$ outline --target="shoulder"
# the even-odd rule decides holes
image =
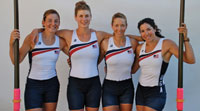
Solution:
[[[102,39],[104,34],[105,33],[101,31],[97,31],[95,32],[98,39]]]
[[[137,45],[138,44],[137,40],[131,37],[128,37],[132,45],[135,44]]]
[[[138,42],[133,38],[128,37],[130,41],[131,47],[132,45],[133,50],[137,50],[136,49],[138,45]]]
[[[104,35],[102,31],[96,31],[95,34],[96,32],[96,36],[99,43],[101,43],[103,41],[104,37]]]
[[[106,51],[107,51],[108,46],[109,42],[109,38],[105,38],[107,39],[103,39],[101,43],[101,48],[99,48],[105,52]]]
[[[168,47],[172,45],[176,45],[177,44],[173,41],[169,39],[164,39],[163,42],[163,46],[168,46]]]
[[[35,40],[33,40],[32,36],[30,34],[25,37],[27,38],[25,38],[21,48],[19,49],[23,48],[21,49],[25,49],[32,50],[34,48],[35,44]],[[38,36],[37,39],[38,41]]]
[[[29,36],[28,34],[24,40],[25,45],[27,42],[27,44],[31,44],[32,41],[36,41],[31,39],[33,39],[33,37],[31,35],[30,33]],[[35,38],[38,39],[38,38],[39,37]]]
[[[102,39],[108,38],[112,36],[112,34],[102,31],[96,31],[97,38],[100,40],[104,40]]]
[[[101,44],[103,46],[108,45],[109,39],[110,38],[106,38],[105,40],[104,38]]]
[[[174,52],[172,51],[177,50],[178,47],[175,42],[169,39],[164,39],[166,40],[163,40],[162,50],[164,51],[162,51],[165,55],[165,53],[170,52]]]

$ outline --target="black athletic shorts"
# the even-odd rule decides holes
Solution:
[[[103,107],[112,106],[112,105],[129,104],[133,104],[134,94],[134,88],[133,84],[132,79],[130,79],[122,81],[118,81],[106,80],[105,78],[103,85],[103,86],[102,103]]]
[[[73,77],[69,77],[69,81],[67,91],[67,97],[70,111],[71,110],[75,110],[82,109],[85,107],[83,106],[95,108],[99,108],[100,101],[101,95],[101,85],[100,81],[99,76],[98,76],[90,78],[84,79],[82,79]]]
[[[149,87],[145,87],[141,85],[138,82],[138,85],[136,93],[136,105],[148,106],[149,107],[158,111],[162,111],[165,105],[166,101],[166,92],[165,85],[159,86]]]
[[[47,80],[36,80],[28,78],[27,77],[27,81],[26,85],[24,99],[25,97],[25,108],[26,110],[36,108],[42,108],[44,103],[56,103],[58,101],[59,89],[60,85],[57,76]]]

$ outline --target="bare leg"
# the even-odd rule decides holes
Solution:
[[[120,104],[120,111],[132,111],[132,104]]]
[[[136,105],[136,107],[137,111],[144,111],[144,106],[140,105]]]
[[[146,106],[144,106],[144,111],[158,111],[156,110]]]
[[[100,109],[98,108],[86,107],[86,111],[98,111]]]
[[[36,108],[27,110],[25,111],[43,111],[42,108]]]
[[[56,111],[57,103],[44,103],[44,111]]]
[[[120,111],[119,106],[117,105],[113,105],[111,106],[103,107],[103,111]]]

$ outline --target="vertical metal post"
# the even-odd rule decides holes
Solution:
[[[17,38],[14,43],[14,60],[15,62],[14,67],[15,65],[14,70],[14,75],[15,73],[14,82],[15,80],[14,84],[14,88],[19,88],[19,41]],[[18,0],[14,0],[14,27],[15,29],[19,29],[19,24],[18,9]]]
[[[13,101],[14,105],[14,111],[20,111],[20,92],[19,85],[20,87],[19,78],[19,41],[17,38],[14,43],[14,97]],[[14,0],[14,27],[15,29],[19,29],[19,20],[18,5],[18,0]]]
[[[177,96],[177,110],[179,111],[183,111],[183,37],[184,35],[179,33],[179,52],[178,67],[178,81]],[[184,20],[185,6],[185,0],[180,0],[180,18],[179,25],[180,27],[183,22],[184,24]]]

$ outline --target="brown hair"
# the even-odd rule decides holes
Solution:
[[[59,14],[56,10],[52,9],[49,9],[48,11],[47,9],[43,15],[43,21],[45,21],[47,16],[50,14],[56,14],[60,20],[60,15]]]
[[[127,20],[126,16],[122,13],[118,12],[119,13],[115,13],[112,18],[112,23],[111,23],[113,26],[114,19],[119,18],[125,19],[126,26],[127,24]]]
[[[89,5],[87,5],[85,1],[80,1],[76,3],[75,6],[75,16],[77,16],[78,11],[81,10],[88,10],[90,13],[91,15],[91,11]]]
[[[145,23],[149,24],[151,27],[154,27],[152,28],[156,30],[155,35],[161,38],[165,38],[163,37],[165,36],[161,35],[160,31],[161,33],[161,29],[158,28],[154,21],[154,19],[150,18],[146,18],[142,19],[142,20],[138,22],[138,28],[140,32],[140,26]]]

